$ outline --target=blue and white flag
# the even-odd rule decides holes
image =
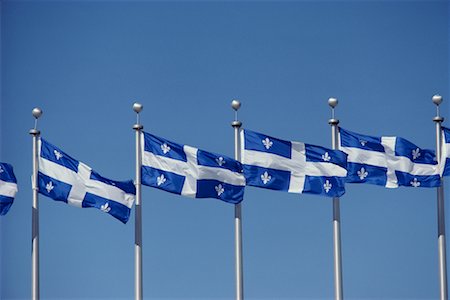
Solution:
[[[441,167],[441,176],[449,176],[450,174],[450,129],[445,127],[442,127],[442,136]]]
[[[245,183],[245,179],[242,173],[242,165],[237,161],[228,157],[204,151],[190,146],[178,144],[145,132],[143,132],[141,145],[142,149],[142,183],[146,185],[173,193],[196,198],[215,198],[234,204],[241,202],[243,199]]]
[[[18,190],[16,178],[13,171],[13,167],[9,164],[0,162],[0,215],[4,215],[8,212],[10,208],[13,203],[15,196]]]
[[[241,130],[242,161],[247,184],[259,187],[296,193],[309,193],[332,197],[337,197],[342,196],[345,192],[344,180],[347,174],[346,167],[346,154],[340,151],[293,141],[286,141],[263,134],[254,132],[249,130]]]
[[[375,137],[352,132],[339,128],[340,145],[340,149],[348,154],[348,173],[347,182],[356,183],[367,183],[384,186],[388,188],[395,188],[399,186],[422,187],[435,187],[440,186],[440,182],[439,167],[435,158],[435,151],[420,148],[407,140],[399,137]]]
[[[38,143],[39,161],[38,183],[39,193],[49,197],[57,201],[62,201],[77,207],[95,207],[111,215],[124,223],[128,221],[131,208],[133,204],[136,192],[134,183],[131,180],[127,181],[116,181],[105,178],[100,175],[85,164],[73,158],[55,146],[40,138]]]

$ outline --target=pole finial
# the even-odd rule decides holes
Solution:
[[[137,102],[136,101],[133,105],[133,109],[138,115],[143,109],[143,105]]]
[[[330,124],[337,124],[340,122],[336,119],[335,118],[335,108],[338,104],[338,99],[333,97],[330,97],[328,100],[328,105],[331,107],[332,111],[332,117],[329,121]]]
[[[32,110],[32,114],[35,119],[34,129],[30,130],[30,134],[39,134],[39,131],[37,129],[38,119],[42,116],[43,112],[40,108],[36,107]]]
[[[239,108],[241,107],[241,102],[239,100],[235,99],[233,99],[231,103],[232,108],[236,111],[240,109]]]
[[[432,97],[432,101],[436,106],[436,115],[433,119],[434,122],[443,122],[444,118],[440,116],[440,111],[439,106],[442,102],[443,101],[443,97],[437,94]]]
[[[334,109],[338,104],[338,100],[339,99],[335,98],[332,97],[328,99],[328,103],[331,108]]]
[[[32,110],[32,114],[35,119],[37,119],[41,117],[43,112],[42,111],[40,108],[37,107]]]
[[[442,103],[443,99],[441,95],[436,94],[436,96],[435,94],[432,98],[432,102],[437,106],[438,106]]]
[[[136,123],[133,127],[133,129],[138,130],[144,129],[143,128],[143,127],[140,123],[139,115],[140,113],[143,109],[143,105],[137,102],[136,101],[133,105],[133,109],[136,113]]]
[[[243,124],[239,121],[238,120],[238,111],[241,106],[241,102],[239,100],[235,99],[233,99],[231,103],[231,106],[232,108],[235,112],[235,119],[232,123],[232,126],[235,127],[239,127]]]

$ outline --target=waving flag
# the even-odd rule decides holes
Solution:
[[[442,149],[441,153],[442,157],[441,162],[441,175],[444,176],[449,176],[450,174],[450,129],[445,127],[442,127]]]
[[[190,146],[178,144],[145,132],[143,132],[142,153],[142,183],[146,185],[167,191],[173,193],[196,198],[216,198],[227,202],[236,204],[243,200],[245,183],[245,179],[242,173],[242,165],[237,161],[228,157],[204,151]]]
[[[309,193],[332,197],[339,197],[345,193],[344,180],[347,174],[346,167],[346,154],[338,150],[333,150],[321,147],[298,142],[281,140],[270,136],[248,130],[241,131],[242,161],[244,165],[244,172],[248,185],[294,193]]]
[[[12,204],[16,194],[18,190],[17,185],[17,181],[13,171],[13,167],[9,164],[0,162],[0,215],[5,215],[9,210]]]
[[[40,193],[57,201],[62,201],[74,206],[81,207],[95,207],[115,217],[124,223],[128,221],[131,208],[134,202],[135,186],[132,181],[114,181],[101,176],[84,163],[78,161],[67,154],[60,149],[41,138],[38,143],[39,159],[38,185]]]
[[[376,137],[364,135],[348,131],[340,128],[340,149],[348,154],[348,173],[347,182],[356,183],[367,183],[384,186],[388,188],[395,188],[399,186],[422,187],[436,187],[440,185],[440,179],[439,170],[435,156],[435,152],[431,150],[422,149],[405,139],[398,137]]]

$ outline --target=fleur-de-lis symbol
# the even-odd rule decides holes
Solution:
[[[216,190],[218,196],[219,196],[224,193],[225,189],[223,188],[222,184],[217,185],[219,186],[215,186],[215,190]]]
[[[420,180],[419,182],[417,178],[414,178],[413,181],[410,182],[411,186],[415,187],[419,187],[421,185]]]
[[[104,212],[106,213],[110,212],[111,208],[112,207],[110,207],[108,202],[104,203],[106,204],[101,205],[100,209]]]
[[[165,178],[164,174],[161,174],[161,175],[157,177],[157,186],[159,186],[166,182],[166,178]]]
[[[269,175],[267,171],[266,171],[261,175],[261,179],[264,185],[265,185],[271,180],[271,176]]]
[[[329,162],[331,159],[331,155],[330,157],[328,152],[324,152],[326,153],[322,155],[322,159],[326,162]]]
[[[365,146],[367,143],[367,141],[363,140],[361,140],[359,141],[362,146]]]
[[[364,180],[368,175],[368,172],[366,171],[364,167],[360,167],[362,168],[357,172],[358,177],[359,175],[360,180]]]
[[[215,160],[219,166],[223,166],[226,162],[223,157],[219,157],[215,159]]]
[[[162,150],[164,154],[166,154],[172,149],[165,143],[164,142],[161,146],[161,150]]]
[[[49,181],[46,185],[46,189],[49,194],[54,188],[54,186],[52,182],[52,181]]]
[[[327,193],[331,190],[332,186],[332,184],[328,181],[330,180],[326,180],[325,184],[323,186],[325,190],[326,194]]]
[[[4,171],[2,167],[0,165],[0,173],[3,173]]]
[[[271,148],[273,144],[273,143],[270,139],[266,137],[263,141],[262,139],[262,144],[264,145],[267,150]]]
[[[58,160],[64,156],[59,152],[60,151],[55,150],[53,151],[56,158]]]
[[[413,161],[414,160],[415,160],[421,156],[420,149],[418,148],[414,150],[412,150]]]

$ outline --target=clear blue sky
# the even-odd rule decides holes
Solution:
[[[31,138],[27,132],[33,125],[32,108],[39,105],[44,112],[39,125],[43,137],[105,176],[118,180],[132,179],[134,175],[134,114],[131,103],[138,101],[145,105],[141,120],[145,130],[174,141],[233,156],[232,99],[239,98],[242,103],[239,117],[246,128],[282,138],[326,146],[331,145],[327,99],[332,96],[341,100],[336,112],[343,128],[371,135],[399,135],[423,147],[435,148],[433,93],[440,93],[444,97],[443,116],[450,120],[449,59],[449,1],[348,1],[224,2],[28,1],[1,1],[1,160],[14,166],[19,185],[19,193],[9,213],[0,219],[1,248],[0,295],[1,299],[29,299],[31,270]],[[344,292],[347,299],[435,299],[439,296],[436,203],[436,190],[402,188],[390,190],[377,186],[349,184],[341,201]],[[248,187],[243,205],[244,281],[246,299],[331,299],[333,294],[332,207],[330,199],[311,195],[290,194]],[[234,299],[234,206],[214,199],[191,199],[143,187],[144,294],[146,299]],[[40,196],[41,264],[41,299],[129,299],[133,298],[134,266],[134,213],[127,226],[96,209],[78,209]],[[450,223],[450,185],[446,183],[447,229]]]

